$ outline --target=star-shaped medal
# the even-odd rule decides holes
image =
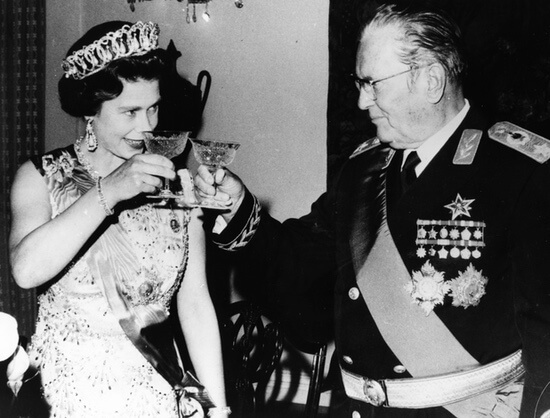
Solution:
[[[463,199],[458,193],[455,201],[450,204],[443,206],[448,209],[452,212],[452,220],[456,219],[459,216],[464,215],[470,218],[470,209],[471,209],[470,205],[476,200],[474,199]]]

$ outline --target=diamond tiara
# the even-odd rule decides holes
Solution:
[[[62,67],[65,73],[65,77],[70,77],[76,80],[80,80],[101,70],[114,60],[126,57],[143,55],[148,52],[158,48],[159,26],[152,22],[144,23],[140,21],[132,25],[125,25],[116,31],[108,33],[101,38],[73,53],[62,61]]]

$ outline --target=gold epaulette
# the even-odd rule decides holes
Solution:
[[[540,163],[544,163],[550,159],[550,140],[520,127],[509,122],[498,122],[489,129],[489,137],[496,141],[516,150]]]
[[[351,159],[357,156],[378,146],[382,143],[380,141],[377,137],[373,137],[362,143],[358,146],[350,156],[349,159]]]

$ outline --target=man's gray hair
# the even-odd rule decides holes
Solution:
[[[401,8],[396,5],[383,5],[378,8],[373,18],[366,22],[361,34],[372,29],[390,26],[395,27],[403,36],[397,39],[400,59],[403,63],[414,68],[434,63],[438,63],[444,67],[449,82],[460,85],[466,68],[460,30],[457,24],[443,12],[424,9]]]

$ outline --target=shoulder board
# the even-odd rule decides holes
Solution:
[[[462,135],[454,156],[453,160],[453,164],[458,165],[468,165],[472,164],[482,137],[483,132],[481,130],[471,129],[465,129],[462,133]]]
[[[376,137],[373,137],[359,145],[355,150],[350,156],[349,159],[351,159],[355,157],[380,145],[381,144],[380,140]]]
[[[540,163],[544,163],[550,159],[550,140],[522,128],[509,122],[498,122],[489,129],[489,137],[496,141],[516,150]]]

